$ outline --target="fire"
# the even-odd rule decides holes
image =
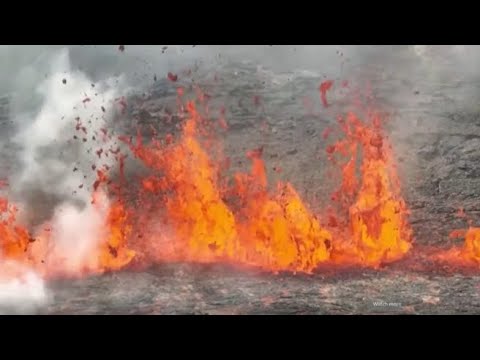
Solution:
[[[240,225],[242,236],[246,244],[250,243],[248,258],[249,262],[265,266],[274,270],[288,270],[310,272],[316,268],[319,264],[329,259],[329,253],[332,236],[328,231],[322,228],[319,222],[309,211],[303,203],[300,197],[291,184],[278,184],[277,194],[271,199],[268,195],[260,196],[254,201],[252,200],[247,208],[250,213],[250,217],[245,223]]]
[[[157,248],[156,259],[160,261],[188,261],[203,262],[224,261],[253,265],[272,270],[289,270],[310,271],[320,262],[329,258],[326,242],[331,240],[329,233],[322,229],[317,221],[309,212],[294,189],[290,184],[278,184],[278,194],[271,195],[267,190],[267,179],[263,162],[258,154],[249,156],[253,162],[251,174],[236,174],[236,186],[230,192],[219,185],[220,161],[215,162],[209,157],[199,141],[198,126],[204,121],[192,101],[187,104],[189,118],[185,123],[181,137],[175,143],[169,135],[165,145],[155,141],[152,146],[144,146],[138,138],[137,144],[130,144],[132,151],[148,167],[160,172],[161,176],[146,177],[142,183],[144,191],[151,193],[160,193],[162,205],[155,214],[164,225],[163,232],[171,234],[168,239],[158,233],[148,234],[153,244],[161,237],[165,245]],[[228,206],[226,199],[228,193],[233,194],[230,201],[239,203],[237,211],[232,210],[235,206]]]
[[[461,256],[466,259],[475,261],[478,264],[480,264],[480,228],[470,227],[465,236],[465,243],[463,248],[461,252]]]
[[[448,250],[441,251],[433,256],[434,259],[444,262],[464,266],[478,267],[480,264],[480,228],[476,227],[470,227],[467,229],[457,229],[452,231],[449,236],[451,238],[464,238],[464,244],[460,247],[454,247]]]
[[[52,234],[44,231],[30,246],[31,239],[27,231],[15,226],[14,210],[4,200],[1,211],[10,213],[1,226],[2,252],[3,256],[31,261],[45,273],[98,272],[121,269],[131,263],[134,258],[146,263],[170,261],[213,262],[223,261],[251,265],[274,271],[282,270],[312,272],[319,264],[330,261],[335,263],[352,262],[374,266],[401,258],[411,247],[410,233],[406,219],[407,209],[399,193],[399,182],[395,173],[388,143],[382,132],[380,118],[374,117],[368,125],[351,113],[340,123],[346,137],[326,150],[333,157],[337,152],[348,158],[342,169],[343,179],[342,186],[334,196],[346,210],[346,219],[338,223],[341,213],[331,218],[325,227],[310,210],[291,183],[280,182],[274,186],[269,186],[261,149],[250,151],[247,155],[252,164],[250,173],[235,173],[233,186],[225,187],[220,180],[222,159],[213,159],[206,150],[213,140],[202,141],[202,136],[209,132],[202,126],[206,123],[193,102],[188,102],[185,108],[188,118],[179,137],[167,135],[164,141],[157,138],[145,145],[140,134],[135,143],[122,137],[133,153],[149,170],[149,175],[141,179],[141,190],[133,207],[119,196],[110,204],[102,189],[109,182],[105,173],[98,170],[98,178],[94,185],[93,206],[99,212],[106,208],[104,223],[106,230],[86,260],[70,261],[68,253],[56,246]],[[361,155],[361,163],[359,179],[356,164]]]
[[[143,179],[142,184],[144,192],[161,195],[153,197],[158,206],[147,205],[150,218],[154,215],[163,226],[157,231],[148,231],[149,226],[142,225],[149,240],[143,240],[143,246],[155,247],[156,261],[188,261],[203,262],[226,261],[257,266],[274,271],[286,270],[312,272],[319,264],[332,260],[337,263],[352,262],[374,267],[399,259],[407,253],[411,246],[411,234],[407,221],[407,208],[400,195],[399,185],[388,142],[383,135],[380,118],[376,115],[368,125],[351,113],[341,124],[346,137],[327,150],[332,156],[336,151],[349,158],[342,171],[343,181],[341,188],[335,195],[347,209],[347,218],[340,229],[330,221],[331,230],[322,225],[290,183],[279,183],[270,190],[261,149],[248,152],[247,156],[252,162],[251,173],[236,173],[234,188],[227,190],[218,184],[221,160],[210,158],[200,140],[199,126],[205,122],[192,101],[186,107],[189,117],[184,124],[182,133],[176,141],[169,134],[164,142],[154,141],[150,144],[144,144],[139,136],[135,145],[127,141],[136,157],[158,174]],[[356,163],[361,151],[363,156],[358,180]],[[160,241],[162,246],[153,246]]]
[[[96,256],[98,259],[97,272],[101,272],[119,270],[131,262],[135,255],[135,251],[129,249],[127,245],[132,226],[128,222],[128,215],[122,202],[118,201],[109,207],[108,214],[106,218],[105,225],[108,230],[105,241],[99,240],[98,254]]]
[[[31,237],[26,229],[16,224],[16,220],[18,209],[13,205],[9,203],[7,199],[3,198],[0,198],[0,257],[6,258],[14,260],[22,259],[30,241]]]
[[[480,228],[472,226],[474,220],[465,212],[464,208],[460,207],[454,216],[464,219],[468,225],[468,227],[461,229],[456,229],[450,232],[449,237],[451,239],[464,239],[463,246],[456,246],[447,250],[441,250],[433,255],[432,258],[439,261],[456,265],[471,267],[478,267],[480,264]]]
[[[133,152],[146,166],[161,173],[163,176],[152,176],[142,180],[142,186],[146,192],[160,194],[160,205],[151,216],[156,216],[158,220],[165,224],[163,231],[172,231],[172,237],[163,248],[157,248],[157,257],[164,260],[209,262],[224,259],[233,259],[238,248],[234,215],[222,200],[221,193],[217,186],[218,168],[209,158],[207,154],[196,139],[197,127],[200,117],[192,103],[188,103],[188,109],[190,117],[184,125],[182,138],[175,142],[167,135],[166,145],[162,146],[159,142],[154,142],[152,146],[144,146],[139,140],[136,145],[130,144]],[[153,244],[162,234],[150,234]],[[157,204],[149,204],[149,211],[154,211],[151,206]]]
[[[127,239],[130,228],[127,224],[127,216],[123,205],[120,201],[112,205],[108,205],[106,198],[95,191],[93,202],[98,210],[102,207],[108,207],[103,227],[107,230],[103,231],[105,238],[93,239],[94,247],[81,257],[57,243],[55,229],[51,229],[49,224],[44,224],[34,236],[24,227],[18,224],[16,217],[18,209],[12,205],[4,198],[0,199],[0,215],[2,219],[0,226],[0,261],[14,261],[36,271],[46,277],[73,276],[117,270],[128,264],[136,254],[126,246]]]
[[[378,115],[372,114],[370,123],[363,122],[355,114],[351,113],[344,119],[340,119],[340,123],[346,136],[344,140],[337,142],[334,146],[327,149],[331,156],[336,152],[347,157],[347,161],[342,170],[343,180],[341,187],[334,195],[335,199],[339,200],[343,208],[348,207],[349,232],[339,234],[343,238],[337,249],[335,258],[339,261],[346,261],[351,260],[365,265],[378,266],[383,263],[397,260],[407,253],[411,246],[411,232],[406,218],[408,213],[405,203],[400,195],[400,185],[392,159],[391,148],[383,134],[381,120]],[[357,180],[357,171],[356,164],[359,158],[360,151],[362,151],[361,165],[360,169],[361,179]],[[351,206],[352,198],[356,198]]]
[[[312,272],[322,263],[338,264],[351,263],[375,267],[402,258],[412,246],[411,232],[407,222],[408,211],[400,193],[400,187],[388,139],[384,136],[380,117],[374,114],[367,123],[352,114],[339,121],[345,138],[326,148],[332,161],[338,161],[338,157],[347,159],[342,168],[342,185],[333,197],[339,204],[336,213],[314,214],[290,182],[269,183],[261,149],[248,152],[247,156],[251,162],[250,173],[235,173],[231,181],[224,184],[222,168],[225,161],[215,147],[218,142],[208,137],[210,129],[207,118],[201,115],[193,100],[183,106],[179,100],[182,112],[187,116],[178,135],[169,134],[161,139],[156,132],[147,144],[139,133],[135,140],[119,137],[128,146],[131,152],[145,167],[147,174],[140,179],[138,189],[131,181],[126,182],[123,173],[125,155],[120,156],[121,180],[116,182],[102,170],[98,170],[92,198],[92,213],[101,223],[102,232],[96,233],[92,248],[82,249],[85,255],[77,256],[58,244],[56,229],[39,231],[32,238],[27,230],[16,225],[16,209],[5,200],[0,201],[0,253],[2,257],[28,264],[46,276],[67,276],[118,270],[134,263],[147,266],[153,263],[180,261],[205,263],[220,262],[249,265],[272,271]],[[125,193],[135,196],[132,201]],[[184,92],[178,90],[180,99]]]
[[[243,242],[246,246],[247,259],[250,263],[263,266],[273,270],[289,270],[309,272],[316,268],[319,264],[329,259],[329,252],[332,239],[331,234],[320,226],[320,224],[303,203],[300,197],[291,184],[279,183],[275,194],[271,195],[267,189],[267,180],[264,163],[261,158],[261,152],[255,151],[248,154],[252,162],[251,175],[240,174],[236,175],[237,185],[236,193],[244,204],[239,215],[245,220],[239,220],[239,229]]]

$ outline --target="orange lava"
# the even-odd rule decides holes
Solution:
[[[168,135],[164,145],[157,142],[150,146],[144,146],[138,139],[136,144],[131,144],[132,152],[149,168],[162,174],[158,176],[154,175],[143,179],[142,185],[145,192],[158,195],[154,200],[159,202],[158,207],[149,206],[147,217],[162,223],[162,229],[158,231],[151,231],[152,224],[142,233],[142,238],[148,238],[156,253],[149,255],[159,259],[177,261],[190,261],[209,262],[233,257],[238,247],[234,216],[222,200],[220,191],[217,186],[218,168],[209,158],[196,139],[197,127],[200,118],[191,102],[187,107],[191,117],[184,125],[182,138],[177,142]],[[164,246],[154,246],[160,240]],[[166,233],[172,234],[169,238],[165,238]]]
[[[162,223],[162,229],[157,232],[141,235],[148,238],[147,246],[155,248],[157,261],[182,261],[205,262],[226,261],[257,266],[270,270],[310,271],[329,257],[326,241],[331,241],[330,233],[323,230],[290,184],[279,184],[277,194],[270,194],[267,190],[267,180],[263,163],[259,155],[249,155],[253,162],[251,174],[237,174],[232,201],[240,204],[236,213],[227,204],[225,198],[227,191],[219,186],[219,163],[212,160],[201,145],[197,129],[202,120],[192,101],[187,106],[189,118],[184,124],[182,136],[176,141],[170,140],[164,144],[157,143],[153,146],[145,146],[139,141],[135,144],[130,144],[133,152],[148,167],[160,172],[161,176],[147,177],[142,183],[144,190],[151,193],[161,193],[160,201],[165,205],[149,215]],[[162,246],[154,246],[157,241],[162,241]]]
[[[17,223],[16,216],[18,210],[5,199],[0,199],[0,216],[2,220],[0,224],[0,262],[13,261],[34,270],[45,277],[57,277],[61,276],[72,277],[95,273],[117,270],[128,264],[136,254],[126,246],[130,228],[127,224],[126,212],[122,203],[118,202],[111,205],[101,203],[107,199],[99,196],[97,190],[93,197],[96,207],[109,206],[104,224],[105,230],[102,234],[103,238],[95,239],[95,245],[90,252],[79,258],[67,248],[57,246],[55,237],[51,228],[48,224],[44,224],[34,236],[29,233],[27,229]]]
[[[139,190],[134,190],[135,200],[129,202],[118,191],[108,198],[110,182],[106,173],[99,171],[92,198],[93,214],[101,214],[103,227],[87,256],[77,257],[56,243],[54,231],[41,230],[33,239],[28,231],[16,224],[16,209],[5,200],[0,200],[0,258],[13,259],[29,265],[45,276],[72,276],[118,270],[134,262],[143,266],[153,263],[181,261],[207,263],[224,262],[254,266],[276,272],[285,270],[310,273],[323,263],[353,263],[373,267],[402,258],[412,246],[411,232],[407,220],[408,211],[400,193],[400,187],[388,139],[384,136],[380,118],[374,115],[366,122],[351,114],[339,121],[345,137],[326,149],[332,159],[347,159],[342,168],[342,185],[334,195],[339,205],[337,212],[326,216],[327,223],[321,223],[319,214],[312,213],[292,184],[285,182],[269,185],[261,148],[246,153],[251,162],[250,173],[236,173],[231,182],[224,183],[221,172],[224,161],[215,150],[215,140],[204,136],[209,132],[206,119],[199,113],[193,101],[181,109],[187,116],[179,135],[167,135],[164,140],[157,137],[145,144],[139,133],[135,141],[121,138],[129,147],[132,153],[145,167],[147,174],[140,179]],[[478,255],[478,236],[470,240],[469,251]],[[122,182],[116,187],[130,185]]]
[[[31,238],[28,232],[24,227],[20,226],[16,223],[16,217],[18,210],[15,206],[9,203],[7,199],[3,198],[0,198],[0,258],[7,258],[13,260],[21,260],[23,257]]]
[[[464,245],[459,247],[454,247],[448,250],[442,251],[434,255],[433,258],[437,260],[459,266],[470,267],[478,267],[480,264],[480,228],[476,227],[470,227],[466,230],[462,229],[453,230],[448,237],[453,238],[464,238]]]
[[[235,186],[228,191],[218,184],[221,160],[211,158],[202,145],[198,129],[203,120],[192,101],[186,106],[189,116],[178,139],[167,136],[168,141],[156,141],[145,146],[139,137],[136,144],[129,143],[132,151],[146,166],[159,174],[143,179],[143,190],[152,195],[160,206],[148,206],[148,222],[142,226],[144,253],[155,253],[155,261],[183,261],[206,262],[224,261],[253,265],[273,271],[285,270],[311,272],[320,264],[332,260],[336,263],[355,263],[373,267],[402,258],[411,247],[411,233],[407,220],[408,211],[400,193],[400,187],[391,155],[391,149],[383,134],[380,118],[373,116],[368,125],[351,113],[341,124],[346,137],[328,150],[330,154],[337,152],[349,158],[343,169],[343,183],[336,196],[347,209],[347,218],[341,227],[333,220],[323,227],[317,217],[312,213],[291,184],[281,182],[269,189],[261,148],[246,154],[252,163],[251,172],[235,174]],[[362,166],[357,170],[356,163],[361,151]],[[152,218],[161,224],[152,232]]]
[[[96,272],[102,272],[118,270],[122,268],[131,262],[135,255],[135,251],[132,250],[127,246],[129,237],[131,232],[131,226],[128,222],[128,215],[122,202],[118,201],[109,206],[108,213],[105,223],[105,226],[108,231],[105,239],[99,239],[98,253],[94,255],[98,260],[98,264],[93,271]]]
[[[308,209],[290,183],[278,183],[275,194],[268,193],[265,167],[258,152],[252,152],[248,155],[252,161],[252,169],[250,175],[236,174],[236,193],[243,205],[238,217],[239,231],[246,256],[244,261],[273,270],[288,270],[310,272],[323,262],[329,259],[332,237],[330,233],[321,226],[317,219]]]
[[[470,227],[465,236],[465,242],[463,248],[461,252],[461,256],[466,259],[475,261],[478,264],[480,264],[480,228]]]
[[[383,133],[380,119],[377,114],[372,114],[368,122],[361,121],[355,114],[351,113],[344,119],[340,119],[340,123],[345,134],[345,139],[338,142],[327,151],[332,155],[338,153],[348,159],[342,169],[343,181],[339,190],[334,194],[334,198],[340,201],[341,206],[347,215],[348,232],[341,228],[338,241],[334,242],[335,248],[333,256],[335,262],[355,262],[365,265],[377,267],[381,264],[397,260],[404,256],[411,247],[412,240],[410,228],[407,221],[408,211],[400,193],[400,183],[397,176],[391,153],[391,147]],[[361,165],[358,170],[356,165],[360,159]]]

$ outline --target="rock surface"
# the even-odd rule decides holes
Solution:
[[[53,294],[52,302],[38,311],[45,314],[273,314],[472,314],[480,312],[480,277],[455,274],[450,276],[397,271],[361,271],[355,270],[332,274],[331,272],[312,276],[285,274],[275,275],[257,273],[251,270],[237,270],[221,265],[202,265],[173,264],[153,268],[149,271],[140,273],[124,272],[72,281],[64,281],[52,284],[50,289]]]

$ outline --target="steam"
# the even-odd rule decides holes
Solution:
[[[30,121],[30,114],[18,116],[19,132],[13,141],[22,149],[21,156],[22,168],[15,181],[15,187],[22,191],[29,189],[39,188],[47,194],[56,194],[63,198],[72,198],[75,191],[74,198],[87,203],[91,193],[86,185],[95,175],[89,167],[93,165],[113,165],[113,158],[99,158],[95,152],[100,145],[91,138],[102,136],[101,129],[106,127],[115,112],[115,100],[118,96],[118,90],[112,85],[113,79],[92,86],[92,82],[81,71],[71,71],[68,50],[64,48],[52,56],[51,70],[52,74],[37,87],[36,92],[43,100],[41,108]],[[86,183],[80,190],[79,185]],[[112,144],[101,144],[107,147]]]
[[[63,203],[56,208],[52,221],[52,235],[55,243],[54,254],[60,257],[69,260],[64,262],[62,271],[68,274],[78,274],[85,268],[95,269],[98,265],[98,257],[94,256],[98,251],[99,242],[105,239],[107,235],[105,228],[105,219],[108,213],[108,202],[105,202],[101,209],[88,205],[81,209],[69,204]]]
[[[36,227],[40,232],[46,221],[52,227],[51,238],[54,244],[49,255],[54,257],[53,263],[66,259],[62,270],[66,273],[77,273],[83,269],[96,267],[96,250],[106,237],[105,228],[105,221],[108,211],[108,198],[103,194],[96,194],[102,200],[92,205],[92,187],[98,171],[113,168],[116,164],[113,154],[108,157],[108,150],[119,146],[114,136],[109,136],[112,120],[122,110],[118,100],[128,89],[123,77],[107,78],[95,83],[83,72],[72,69],[68,49],[64,48],[43,56],[44,60],[48,58],[48,75],[38,83],[31,98],[37,99],[40,105],[37,109],[27,108],[28,112],[15,112],[13,115],[18,131],[12,142],[20,149],[16,163],[20,165],[19,170],[10,175],[10,195],[22,210],[23,222]],[[16,289],[21,292],[23,288],[16,280],[4,286],[4,293],[7,298]],[[30,285],[35,285],[38,279],[31,275],[28,279]],[[29,69],[25,71],[33,76],[33,72]]]
[[[36,312],[48,303],[50,297],[44,283],[40,277],[32,271],[14,262],[3,260],[0,266],[0,315],[13,313],[20,314],[31,314]]]

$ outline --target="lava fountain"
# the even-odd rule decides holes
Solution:
[[[225,261],[241,264],[248,264],[275,271],[281,270],[312,271],[320,262],[328,259],[331,236],[308,210],[291,184],[278,184],[277,193],[271,194],[267,189],[267,181],[264,165],[259,153],[252,152],[248,154],[252,162],[251,174],[235,174],[235,184],[231,189],[222,188],[219,181],[220,161],[212,161],[198,139],[198,127],[204,121],[192,101],[186,107],[189,115],[179,139],[175,140],[169,135],[164,143],[157,141],[150,145],[144,145],[137,136],[136,144],[129,143],[132,151],[147,167],[159,173],[141,180],[144,192],[161,194],[152,198],[162,203],[148,218],[156,218],[162,225],[162,233],[143,231],[142,238],[148,237],[147,246],[157,243],[161,237],[163,246],[156,248],[156,261],[187,261],[202,262]],[[148,208],[150,213],[154,207],[150,204]],[[227,202],[234,204],[231,209]]]
[[[408,211],[400,193],[400,186],[393,160],[391,146],[384,134],[381,118],[373,113],[365,122],[352,113],[338,120],[344,138],[327,148],[329,157],[342,167],[342,184],[332,198],[337,202],[337,213],[328,219],[327,214],[314,214],[290,182],[269,184],[261,149],[249,151],[246,155],[252,164],[248,173],[239,172],[226,182],[222,182],[224,158],[213,150],[216,140],[211,136],[208,116],[202,115],[193,100],[182,104],[183,89],[178,90],[181,113],[186,115],[179,134],[161,137],[155,132],[151,141],[145,141],[139,132],[137,137],[120,136],[137,162],[142,164],[147,173],[134,179],[110,179],[106,171],[98,170],[89,210],[93,218],[95,231],[85,231],[102,237],[91,241],[79,239],[78,243],[89,244],[72,252],[65,250],[56,238],[62,226],[53,220],[31,233],[16,223],[16,208],[5,200],[1,201],[0,247],[2,258],[27,264],[45,276],[72,276],[118,270],[134,263],[143,267],[160,262],[226,262],[257,267],[270,271],[312,272],[322,263],[337,265],[347,263],[375,267],[402,258],[412,246],[411,233],[407,220]],[[124,156],[119,156],[120,171],[123,175]],[[205,96],[199,102],[205,105]],[[79,236],[77,232],[67,237]]]
[[[349,113],[345,118],[339,118],[339,123],[345,138],[326,148],[331,160],[337,154],[346,159],[342,167],[342,183],[339,189],[333,194],[333,199],[339,202],[340,208],[340,216],[344,218],[342,223],[344,227],[336,231],[338,238],[334,243],[335,249],[333,258],[335,262],[351,262],[377,267],[384,263],[397,260],[404,256],[412,246],[412,233],[407,220],[408,210],[400,192],[400,184],[392,155],[392,148],[384,134],[382,127],[382,120],[378,114],[371,113],[367,122],[362,120],[353,113]],[[357,162],[361,164],[358,170]]]

